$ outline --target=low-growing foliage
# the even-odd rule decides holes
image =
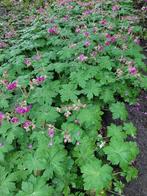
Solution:
[[[128,122],[128,114],[124,103],[134,104],[141,89],[147,89],[147,79],[142,73],[145,68],[138,37],[141,29],[126,17],[133,17],[132,0],[126,1],[119,0],[116,4],[112,1],[92,1],[85,3],[76,1],[58,2],[49,9],[41,8],[22,20],[23,25],[19,27],[17,18],[12,22],[16,29],[9,31],[4,30],[4,34],[0,46],[0,78],[0,136],[0,162],[1,166],[0,191],[3,196],[12,195],[22,196],[35,195],[41,196],[80,195],[106,195],[110,191],[122,194],[125,178],[127,182],[137,177],[137,171],[133,164],[138,152],[138,147],[134,141],[129,141],[128,137],[135,137],[136,129],[131,122]],[[110,110],[114,119],[119,119],[122,123],[118,126],[113,123],[105,129],[103,118],[105,110]]]

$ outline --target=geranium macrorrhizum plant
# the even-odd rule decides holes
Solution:
[[[85,3],[71,1],[67,3],[54,4],[53,8],[48,11],[45,8],[41,13],[37,13],[28,27],[16,30],[15,36],[11,37],[6,37],[0,44],[1,51],[0,58],[1,65],[0,70],[1,79],[0,84],[1,89],[0,94],[0,161],[1,167],[0,190],[3,195],[35,195],[42,196],[57,195],[106,195],[108,191],[114,191],[121,194],[123,186],[122,177],[129,181],[137,176],[137,169],[132,166],[138,152],[138,148],[135,142],[127,140],[128,136],[135,137],[136,130],[132,123],[127,122],[127,113],[124,102],[134,104],[141,89],[147,89],[147,79],[141,72],[145,67],[142,61],[143,56],[141,53],[138,36],[141,27],[136,26],[130,21],[126,20],[124,17],[133,15],[132,10],[132,1],[127,2],[120,1],[115,4],[111,1],[105,2],[95,2]],[[102,135],[102,117],[104,109],[109,109],[112,113],[113,119],[120,119],[123,124],[119,126],[112,124],[108,127]]]

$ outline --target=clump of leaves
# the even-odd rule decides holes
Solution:
[[[120,1],[115,4],[111,1],[92,2],[60,1],[49,10],[43,8],[36,12],[32,11],[33,16],[23,20],[23,27],[19,26],[17,18],[12,25],[16,28],[15,32],[4,32],[0,46],[0,60],[1,64],[0,71],[0,136],[0,161],[2,173],[0,188],[3,195],[78,195],[106,195],[108,191],[114,191],[121,194],[124,186],[121,181],[122,177],[128,182],[137,177],[137,171],[132,164],[138,153],[138,148],[135,142],[128,140],[128,136],[135,137],[136,130],[132,123],[128,122],[128,115],[125,106],[125,102],[134,104],[141,89],[146,89],[147,79],[141,72],[146,69],[142,60],[143,56],[139,42],[138,36],[140,29],[124,17],[129,15],[133,17],[132,1]],[[111,124],[103,134],[103,117],[104,108],[109,109],[112,113],[113,118],[121,120],[122,125],[118,126]]]

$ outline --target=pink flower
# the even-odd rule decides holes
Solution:
[[[134,41],[135,43],[139,45],[140,43],[140,39],[139,38],[135,38]]]
[[[68,21],[69,20],[69,16],[67,15],[66,14],[63,18],[64,21]]]
[[[16,113],[20,114],[24,114],[29,112],[32,107],[33,106],[30,105],[26,106],[17,106],[15,110],[16,112]]]
[[[52,34],[53,35],[57,35],[58,33],[58,31],[57,26],[53,26],[55,27],[52,27],[48,29],[48,33]]]
[[[5,116],[1,111],[0,113],[0,121],[2,121],[5,117]]]
[[[23,128],[27,130],[32,126],[32,122],[28,120],[27,120],[23,123],[22,127],[23,125]]]
[[[37,85],[39,85],[43,83],[45,81],[46,77],[44,76],[39,76],[37,77],[35,78],[37,79],[33,79],[33,83]]]
[[[17,124],[19,121],[20,120],[16,117],[12,117],[14,118],[11,118],[10,122],[11,120],[11,123]]]
[[[45,10],[41,7],[36,11],[40,14],[43,14]]]
[[[93,11],[91,10],[85,10],[83,13],[83,15],[88,15],[92,14]]]
[[[78,26],[75,30],[76,33],[79,33],[80,32],[80,28]]]
[[[128,29],[128,34],[131,34],[132,32],[132,28],[130,26]]]
[[[110,40],[113,44],[116,40],[116,39],[113,35]]]
[[[91,33],[87,32],[82,33],[85,35],[83,36],[89,37],[91,35],[89,34]]]
[[[90,41],[85,41],[84,44],[85,48],[86,47],[90,46]]]
[[[55,132],[54,128],[49,128],[48,131],[48,135],[51,139],[52,137],[53,139]]]
[[[117,40],[116,39],[115,36],[111,36],[110,34],[106,34],[107,41],[113,43]]]
[[[100,21],[101,26],[102,25],[106,25],[107,23],[108,22],[104,19]]]
[[[121,8],[117,5],[114,5],[112,8],[113,11],[117,11]]]
[[[0,49],[3,48],[4,48],[8,45],[4,42],[0,42]]]
[[[94,50],[91,54],[92,57],[96,57],[97,56],[97,52],[95,51]]]
[[[137,68],[135,67],[130,66],[128,69],[129,73],[132,75],[136,75],[137,73]]]
[[[13,82],[8,84],[7,86],[7,90],[11,91],[15,89],[16,87],[17,89],[18,82],[17,81],[13,81]]]
[[[82,63],[83,62],[85,61],[89,58],[83,54],[82,54],[78,57],[78,61],[79,59]]]
[[[29,58],[25,58],[24,63],[25,64],[29,66],[31,65],[31,60]]]
[[[8,32],[5,34],[5,38],[10,38],[15,36],[15,32],[10,32],[12,31]]]
[[[102,45],[98,45],[97,49],[99,52],[103,50],[103,46]]]
[[[2,123],[2,121],[5,117],[5,116],[1,111],[0,114],[0,127]]]
[[[112,43],[110,41],[106,41],[105,44],[107,46],[108,46]]]
[[[111,39],[111,35],[107,33],[106,36],[107,39]]]

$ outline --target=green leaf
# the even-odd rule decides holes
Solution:
[[[86,136],[82,138],[81,137],[80,144],[81,145],[77,145],[74,149],[73,154],[74,157],[76,157],[76,161],[74,162],[78,163],[78,165],[82,166],[82,165],[94,158],[94,150],[95,142],[94,138],[93,141],[89,139],[90,138]],[[86,148],[86,152],[85,150]]]
[[[94,105],[92,106],[88,106],[88,107],[81,110],[80,111],[78,115],[77,114],[77,119],[79,120],[81,125],[82,125],[88,129],[91,129],[91,132],[97,130],[99,130],[101,126],[101,116],[103,113],[101,111],[99,106],[98,105]]]
[[[77,99],[77,95],[80,93],[76,90],[76,86],[72,84],[64,84],[63,86],[62,84],[62,89],[60,91],[61,98],[62,102],[69,101],[75,102]]]
[[[86,82],[86,87],[81,91],[82,93],[87,95],[87,96],[90,101],[93,97],[94,96],[98,96],[100,93],[100,89],[99,84],[94,81],[96,80],[88,80],[90,81]]]
[[[120,140],[124,140],[122,139],[126,138],[126,134],[122,131],[122,126],[117,126],[114,124],[110,124],[112,125],[108,126],[107,133],[108,137],[113,137],[111,138],[118,140],[116,139]]]
[[[40,196],[42,195],[47,196],[52,195],[54,190],[52,189],[54,188],[49,187],[46,182],[42,177],[36,177],[32,176],[27,180],[29,181],[22,182],[22,190],[19,191],[17,195],[18,196]]]
[[[117,165],[119,164],[121,168],[126,168],[131,162],[131,161],[135,159],[138,153],[138,149],[135,143],[131,142],[124,142],[121,140],[117,140],[114,138],[115,139],[111,140],[108,146],[104,147],[104,151],[107,156],[107,159],[112,162],[113,165]]]
[[[126,134],[131,136],[134,137],[135,137],[137,129],[135,128],[137,127],[134,127],[133,123],[124,123],[124,125],[123,129],[125,130]]]
[[[85,163],[84,167],[83,165],[81,169],[81,170],[83,174],[84,185],[84,189],[87,190],[93,190],[97,192],[101,192],[104,189],[109,187],[112,179],[112,166],[111,168],[108,164],[102,165],[100,160],[94,159],[93,161],[92,159],[90,163]]]
[[[136,179],[138,174],[138,170],[134,167],[129,167],[124,170],[123,171],[123,176],[127,176],[126,177],[127,182],[129,182],[134,179]]]
[[[0,176],[0,189],[1,195],[11,195],[15,189],[15,182],[14,184],[15,178],[15,174],[13,173],[9,174],[7,170],[5,170],[5,168],[0,166],[1,175]]]
[[[44,159],[40,159],[36,156],[32,154],[30,154],[30,153],[26,155],[25,158],[24,164],[24,168],[28,169],[30,172],[38,170],[42,170],[45,169],[46,165],[46,160]]]
[[[128,113],[125,107],[125,104],[122,102],[115,102],[117,103],[113,103],[110,107],[110,111],[112,112],[113,119],[117,119],[126,120],[128,116]]]

